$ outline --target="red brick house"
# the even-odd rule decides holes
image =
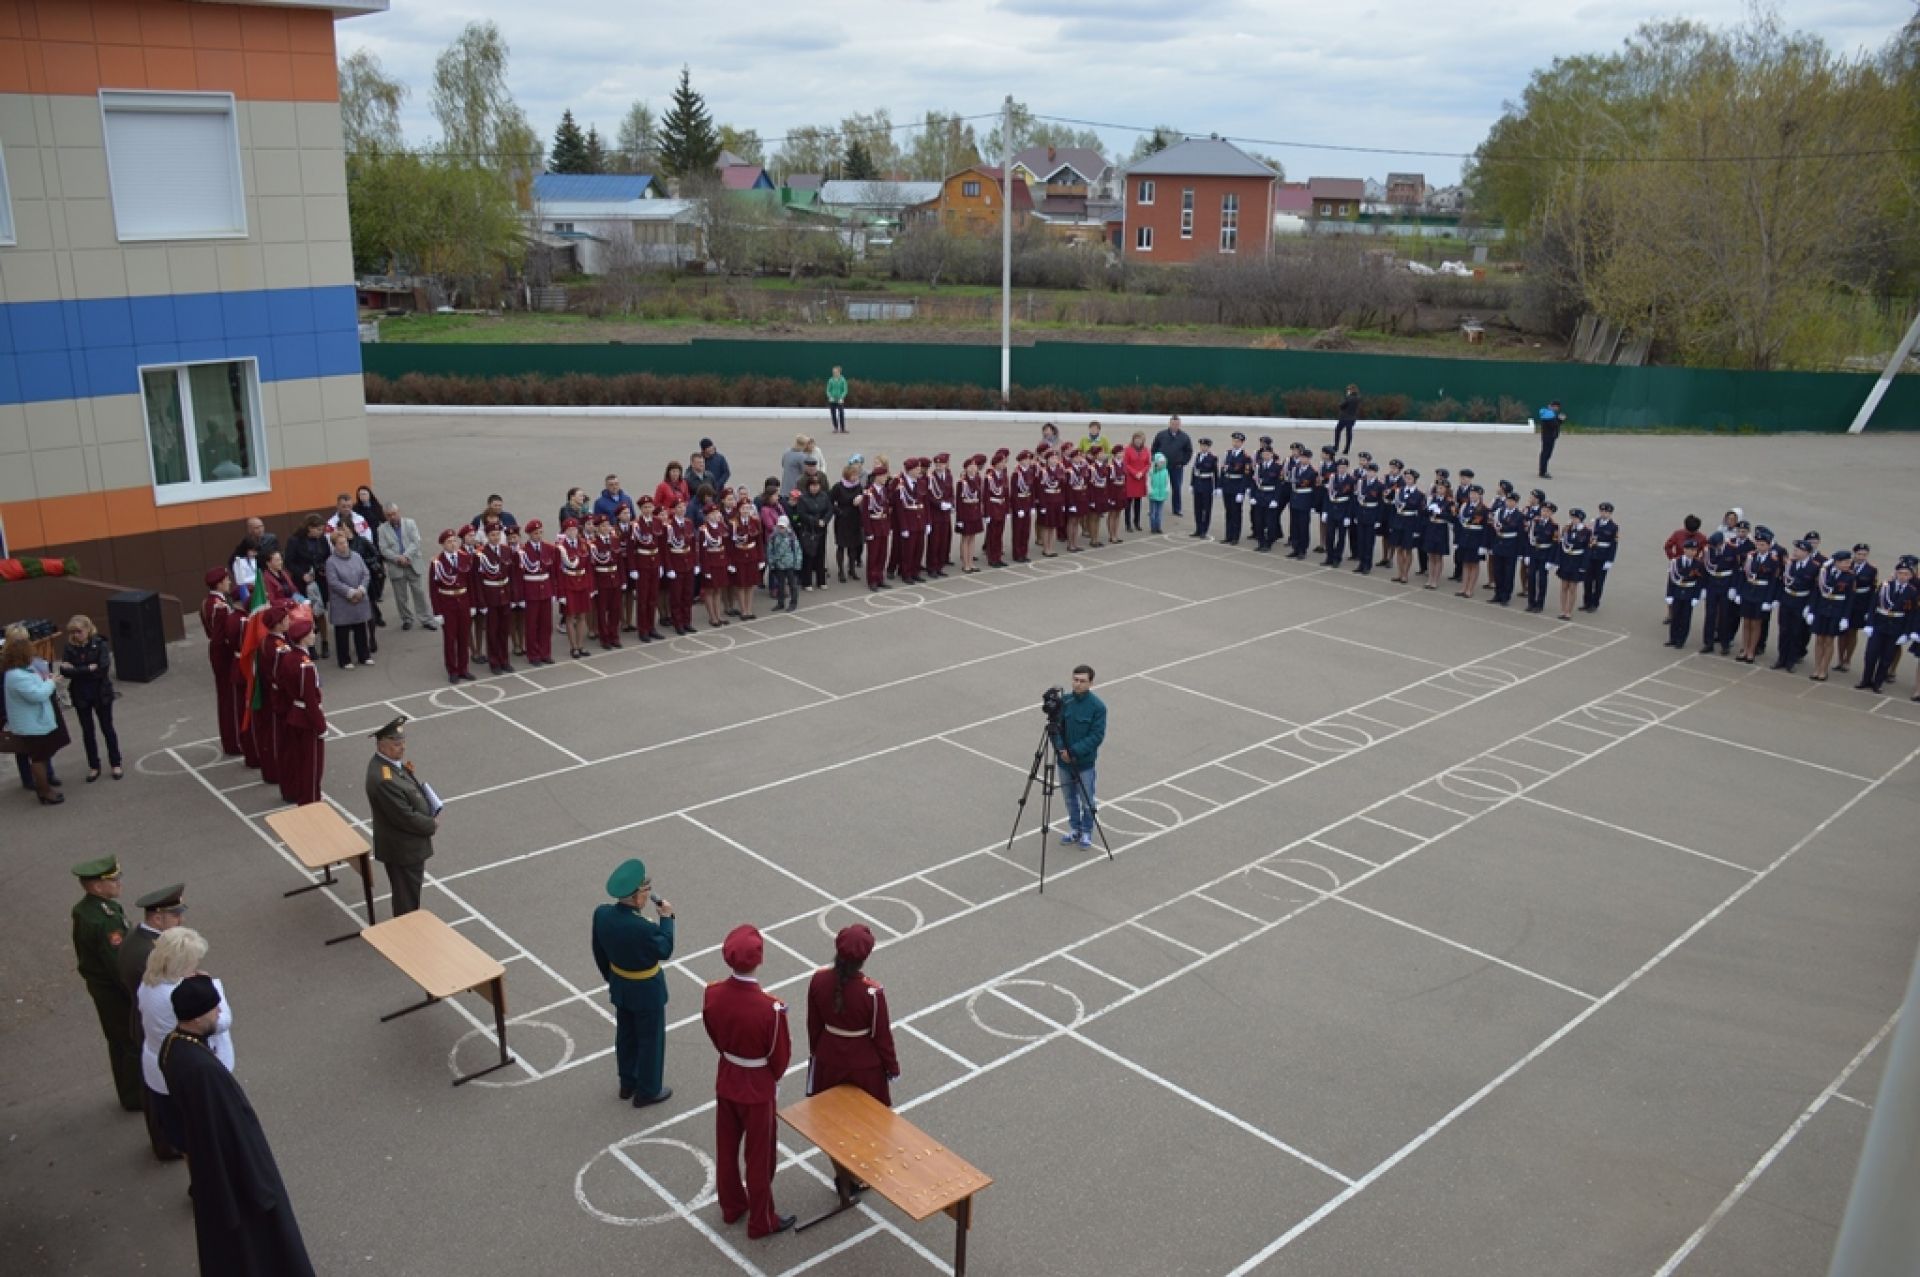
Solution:
[[[1276,173],[1227,141],[1214,137],[1184,139],[1130,166],[1123,182],[1121,247],[1127,262],[1184,264],[1225,255],[1265,254],[1271,246]]]

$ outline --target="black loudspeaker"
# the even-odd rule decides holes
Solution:
[[[143,683],[153,681],[166,672],[168,664],[159,595],[152,591],[134,590],[111,595],[107,600],[109,639],[115,658],[115,674],[121,681]]]

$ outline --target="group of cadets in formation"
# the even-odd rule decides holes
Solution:
[[[216,690],[219,733],[223,755],[243,757],[246,767],[260,771],[263,782],[277,786],[288,803],[305,804],[320,802],[327,724],[322,707],[320,675],[311,650],[317,638],[315,621],[306,611],[275,603],[264,610],[264,630],[250,655],[243,651],[249,612],[234,601],[232,575],[224,566],[206,572],[207,592],[199,608]]]
[[[1866,542],[1826,555],[1820,551],[1820,534],[1811,531],[1783,549],[1768,526],[1755,526],[1729,510],[1718,529],[1702,538],[1695,527],[1672,543],[1667,578],[1670,648],[1689,646],[1695,609],[1702,612],[1701,654],[1717,652],[1751,665],[1765,652],[1772,621],[1777,614],[1779,629],[1774,669],[1790,673],[1813,652],[1812,681],[1826,682],[1831,672],[1849,672],[1863,634],[1867,641],[1857,688],[1878,693],[1892,676],[1903,645],[1920,646],[1920,558],[1900,556],[1891,574],[1883,579]],[[1920,701],[1919,682],[1913,700]]]

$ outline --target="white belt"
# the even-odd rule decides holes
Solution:
[[[771,1057],[753,1058],[748,1058],[722,1051],[722,1058],[728,1062],[744,1068],[759,1068],[769,1066]]]
[[[307,708],[306,702],[298,700],[291,701],[292,707],[303,709]]]
[[[869,1036],[871,1029],[846,1029],[828,1024],[824,1026],[826,1032],[832,1035],[845,1038],[863,1038]]]
[[[524,574],[522,579],[528,581],[544,581],[548,579],[547,574]]]

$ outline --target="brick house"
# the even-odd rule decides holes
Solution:
[[[1225,140],[1216,137],[1184,139],[1130,166],[1124,177],[1121,245],[1125,261],[1184,264],[1222,255],[1266,253],[1270,248],[1276,173]]]

